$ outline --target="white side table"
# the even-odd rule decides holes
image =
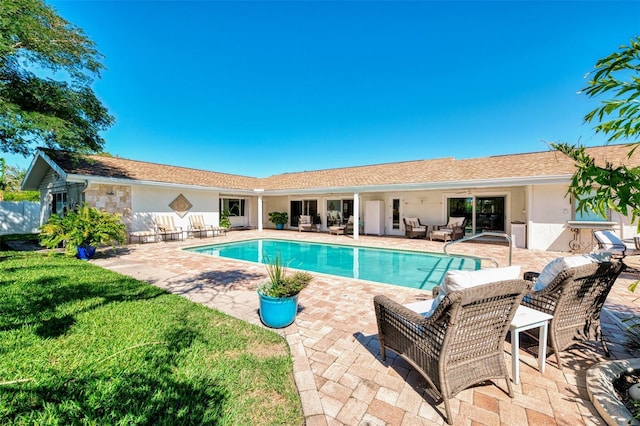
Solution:
[[[518,307],[510,326],[512,347],[512,364],[513,380],[515,384],[519,384],[520,380],[519,375],[519,334],[520,332],[536,328],[540,328],[539,342],[538,365],[542,374],[545,370],[546,354],[548,327],[548,323],[553,317],[550,315],[522,305]]]

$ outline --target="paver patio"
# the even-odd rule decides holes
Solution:
[[[307,425],[445,425],[443,406],[434,404],[425,391],[426,382],[406,363],[389,350],[386,363],[381,362],[372,298],[377,294],[384,294],[402,303],[408,303],[431,297],[432,292],[318,274],[300,297],[301,309],[294,324],[277,332],[287,338],[294,360],[294,376],[300,393]],[[183,247],[264,237],[438,252],[442,252],[443,243],[429,240],[362,236],[355,242],[351,236],[266,230],[261,233],[254,231],[235,231],[219,237],[164,243],[133,244],[119,250],[116,257],[108,253],[92,261],[98,265],[134,277],[251,323],[260,325],[255,286],[266,278],[265,266],[182,251]],[[589,400],[585,385],[586,370],[599,361],[606,360],[598,343],[591,342],[586,346],[563,353],[564,371],[557,370],[552,356],[543,375],[539,372],[536,359],[521,351],[520,384],[513,384],[515,399],[508,398],[504,381],[468,388],[451,401],[455,425],[542,425],[546,424],[595,425],[605,424]],[[604,333],[610,344],[612,360],[634,357],[624,346],[624,330],[619,318],[633,312],[639,314],[636,296],[626,289],[637,277],[624,273],[615,284],[602,313]],[[567,254],[513,248],[513,264],[522,266],[522,271],[539,271],[553,258]],[[503,266],[508,265],[508,248],[500,245],[471,243],[453,245],[449,252],[460,254],[479,254],[495,258]],[[505,344],[505,362],[511,372],[510,346]]]

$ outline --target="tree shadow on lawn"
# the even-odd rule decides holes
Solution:
[[[0,280],[0,332],[35,325],[37,334],[45,338],[57,337],[64,334],[75,322],[75,315],[115,302],[134,301],[152,299],[167,293],[163,290],[134,279],[107,271],[103,272],[91,268],[88,270],[85,264],[60,266],[57,270],[55,266],[47,267],[46,276],[39,277],[20,287],[20,291],[9,291],[3,295],[2,288],[5,283]],[[31,267],[36,274],[43,268]],[[22,273],[30,273],[23,268]],[[61,309],[65,305],[70,308]],[[75,309],[74,304],[79,305]]]

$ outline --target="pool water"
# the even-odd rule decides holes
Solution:
[[[429,253],[323,244],[273,239],[256,239],[251,240],[189,248],[185,250],[203,254],[259,263],[266,263],[267,258],[273,259],[280,253],[284,264],[291,268],[299,269],[350,278],[360,279],[412,288],[429,290],[441,283],[448,270],[480,270],[480,259],[476,258]]]

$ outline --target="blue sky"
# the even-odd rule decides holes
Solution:
[[[442,157],[466,158],[546,150],[552,141],[598,145],[605,141],[582,119],[598,102],[576,93],[587,84],[585,76],[597,62],[640,33],[640,2],[556,1],[443,2],[289,1],[274,2],[162,1],[82,1],[58,0],[49,1],[63,17],[84,29],[105,56],[106,71],[93,87],[115,118],[117,123],[104,134],[107,152],[127,158],[260,177],[286,172]],[[29,160],[6,156],[9,163],[28,167]]]

